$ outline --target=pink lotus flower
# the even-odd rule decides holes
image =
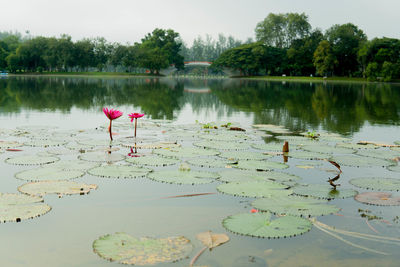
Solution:
[[[109,127],[108,128],[110,136],[110,139],[113,140],[112,135],[111,129],[112,127],[112,120],[116,119],[122,116],[124,114],[121,111],[112,109],[104,108],[103,107],[103,111],[104,113],[110,121]]]
[[[131,121],[132,123],[134,118],[135,120],[135,126],[134,137],[136,137],[137,121],[137,119],[142,117],[146,114],[136,113],[132,113],[127,115],[131,118]]]

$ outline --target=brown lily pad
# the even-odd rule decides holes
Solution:
[[[201,241],[205,246],[211,250],[211,249],[216,247],[220,245],[229,241],[229,237],[225,234],[217,234],[210,232],[212,231],[209,231],[205,232],[197,234],[197,239]]]

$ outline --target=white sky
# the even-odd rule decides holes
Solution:
[[[16,30],[22,32],[29,30],[32,35],[53,36],[59,37],[63,33],[71,35],[74,40],[90,37],[102,36],[111,42],[129,43],[138,42],[146,33],[150,32],[156,27],[165,29],[170,28],[179,33],[184,41],[190,45],[198,35],[204,36],[209,32],[215,39],[219,32],[245,41],[249,37],[254,38],[254,29],[257,23],[261,21],[270,13],[305,12],[309,17],[309,21],[313,28],[317,27],[325,30],[334,24],[340,24],[352,22],[365,32],[369,39],[386,36],[400,39],[400,0],[249,0],[119,0],[106,1],[102,0],[0,0],[0,31]]]

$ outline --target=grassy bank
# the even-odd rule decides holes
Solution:
[[[313,77],[293,76],[253,76],[249,77],[246,77],[246,79],[262,80],[277,81],[283,81],[304,82],[323,82],[327,81],[344,82],[364,82],[362,83],[368,82],[367,79],[363,78],[359,78],[339,77],[329,77],[325,78],[321,77]]]
[[[139,77],[143,76],[150,77],[156,76],[154,77],[161,77],[162,75],[157,76],[157,75],[145,73],[137,73],[115,72],[46,72],[38,73],[40,72],[28,73],[26,72],[22,73],[18,73],[8,74],[17,76],[21,75],[44,76],[81,76],[108,77]]]

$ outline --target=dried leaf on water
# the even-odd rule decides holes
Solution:
[[[225,234],[217,234],[210,232],[212,231],[206,231],[208,232],[203,232],[196,235],[197,239],[201,241],[204,245],[205,246],[211,250],[211,249],[216,247],[220,245],[229,241],[229,237]]]

